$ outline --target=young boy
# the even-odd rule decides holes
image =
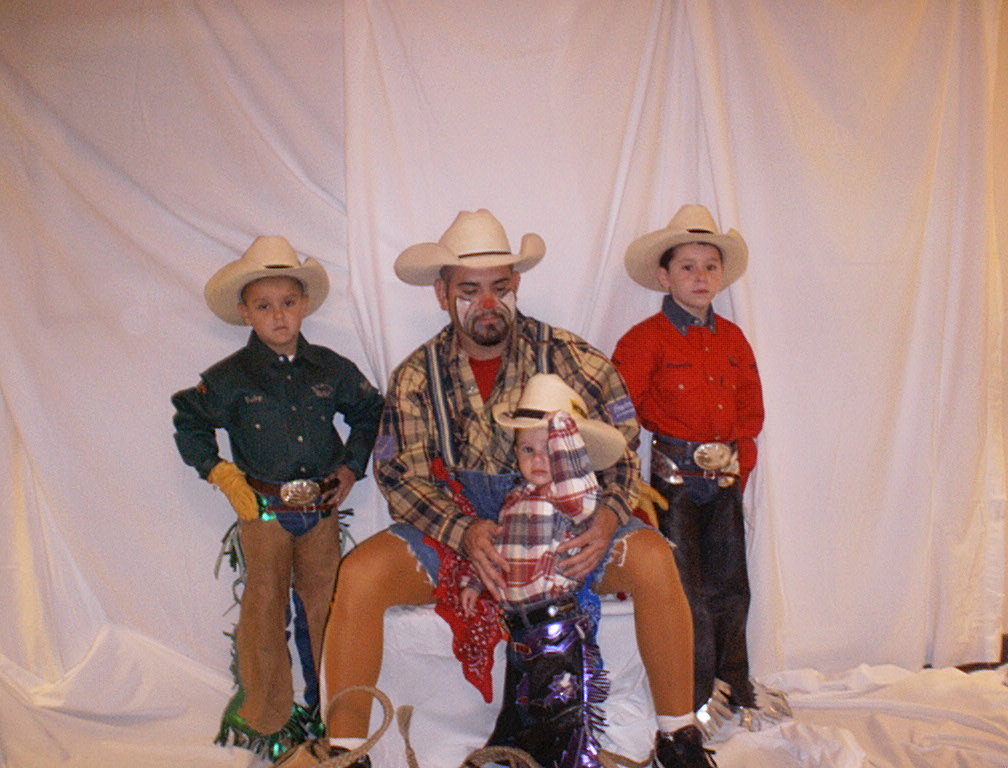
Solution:
[[[205,298],[212,311],[225,322],[252,327],[247,346],[204,371],[197,386],[173,394],[175,438],[182,459],[223,492],[238,516],[239,536],[246,572],[235,641],[240,688],[226,710],[218,742],[225,744],[230,734],[236,743],[273,758],[309,735],[311,716],[295,703],[286,632],[291,585],[307,626],[307,641],[299,644],[305,670],[307,709],[317,706],[317,677],[322,637],[341,553],[338,515],[333,514],[365,471],[377,431],[383,398],[353,363],[325,347],[309,344],[300,332],[303,319],[321,305],[330,287],[323,267],[312,258],[302,263],[284,237],[260,236],[239,259],[224,266],[206,283]],[[215,432],[219,428],[228,432],[233,462],[220,459]],[[341,414],[350,431],[345,445],[334,425],[335,413]]]
[[[626,441],[619,429],[588,417],[578,395],[555,374],[536,374],[528,380],[515,410],[509,413],[505,402],[494,408],[494,420],[503,428],[514,431],[514,445],[519,470],[525,482],[509,494],[500,512],[496,547],[507,562],[504,591],[495,595],[500,601],[509,636],[503,707],[488,745],[518,747],[530,753],[540,765],[587,768],[598,765],[598,733],[603,721],[597,707],[604,701],[608,686],[595,639],[595,619],[590,616],[578,593],[585,580],[566,577],[562,563],[577,551],[556,552],[559,545],[587,530],[601,493],[594,472],[611,466],[625,453]],[[470,615],[483,586],[473,574],[460,580],[462,607]]]
[[[665,293],[661,311],[630,329],[618,342],[612,360],[625,380],[642,426],[653,432],[650,483],[668,502],[668,508],[658,514],[660,530],[675,546],[675,556],[694,620],[694,703],[702,723],[715,713],[741,709],[743,723],[754,726],[755,690],[750,680],[746,640],[746,626],[750,595],[746,564],[742,493],[756,460],[755,439],[762,427],[764,415],[760,380],[752,350],[740,328],[712,311],[712,299],[746,270],[747,244],[734,229],[722,234],[705,206],[686,204],[676,213],[667,227],[640,237],[629,246],[624,263],[631,278],[647,288]]]

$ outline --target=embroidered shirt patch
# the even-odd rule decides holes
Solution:
[[[628,395],[609,404],[607,408],[611,419],[614,424],[619,424],[625,421],[636,418],[636,412],[631,399]]]

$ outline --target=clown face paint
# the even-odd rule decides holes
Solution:
[[[516,295],[513,291],[509,291],[501,297],[490,295],[474,300],[457,295],[455,299],[455,312],[463,331],[481,346],[494,346],[505,340],[515,317]]]
[[[459,335],[460,342],[467,352],[483,359],[500,354],[507,341],[517,315],[516,306],[516,292],[520,276],[507,266],[490,268],[477,268],[455,267],[447,271],[444,279],[437,282],[435,286],[442,308],[448,311]]]

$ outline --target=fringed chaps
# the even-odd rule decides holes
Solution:
[[[609,683],[595,639],[591,620],[584,612],[578,612],[517,629],[511,621],[511,638],[507,648],[503,706],[487,745],[515,747],[527,751],[543,768],[599,768],[599,735],[606,724],[600,706],[608,695]]]

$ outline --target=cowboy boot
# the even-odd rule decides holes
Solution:
[[[659,731],[656,736],[652,768],[717,768],[713,758],[714,751],[703,748],[703,734],[696,726],[687,725],[670,734]]]

